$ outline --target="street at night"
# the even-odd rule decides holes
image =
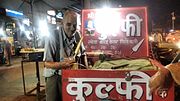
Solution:
[[[0,7],[0,101],[87,101],[172,101],[180,101],[180,17],[180,4],[179,0],[1,0]]]

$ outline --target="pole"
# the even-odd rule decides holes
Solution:
[[[33,39],[33,47],[36,48],[36,37],[34,29],[34,15],[33,8],[34,0],[30,0],[31,14],[31,16],[32,20],[31,18],[32,23],[32,27]]]
[[[175,13],[173,12],[171,13],[172,17],[172,30],[176,29],[175,28],[174,24],[176,23],[174,23],[175,19]]]

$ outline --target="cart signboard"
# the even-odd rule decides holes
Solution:
[[[95,52],[99,51],[107,53],[112,53],[117,56],[122,57],[136,57],[134,58],[143,57],[147,57],[149,53],[148,52],[148,40],[147,19],[147,8],[145,7],[132,7],[128,8],[121,8],[101,9],[94,9],[82,10],[82,27],[81,31],[84,39],[83,41],[87,52]]]
[[[147,19],[147,7],[131,7],[129,8],[122,8],[100,9],[92,9],[82,10],[82,19],[81,30],[84,44],[87,52],[91,52],[97,53],[95,52],[111,53],[122,58],[126,57],[131,58],[141,58],[149,56],[148,38]],[[151,94],[150,92],[149,83],[150,77],[156,73],[155,69],[151,71],[150,70],[146,71],[125,70],[97,69],[99,70],[62,70],[62,89],[63,101],[163,101],[174,101],[174,90],[173,83],[169,89],[163,89],[159,90],[155,93]],[[157,65],[156,67],[161,67]]]
[[[169,90],[160,90],[155,94],[150,94],[150,90],[148,86],[150,77],[156,72],[154,71],[132,71],[112,70],[63,70],[62,74],[63,90],[62,88],[63,94],[63,101],[173,101],[174,95],[173,91],[174,91],[173,85]]]

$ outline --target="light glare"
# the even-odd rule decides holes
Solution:
[[[176,42],[177,47],[180,49],[180,40],[177,44]]]
[[[25,29],[23,25],[20,25],[20,29],[21,31],[25,31]]]
[[[39,22],[39,26],[40,36],[49,36],[49,32],[47,22],[44,20],[43,20]]]
[[[24,19],[22,22],[28,26],[30,26],[30,22],[29,19]]]
[[[5,33],[2,27],[0,29],[0,36],[5,37],[6,37]]]
[[[48,14],[52,16],[55,16],[56,14],[54,10],[51,10],[47,11],[47,15]]]
[[[120,25],[120,16],[119,12],[112,10],[113,9],[104,8],[104,9],[97,11],[96,15],[95,16],[95,25],[97,32],[102,34],[102,36],[107,36],[109,35],[116,36],[119,31]]]

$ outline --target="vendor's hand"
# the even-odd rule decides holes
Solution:
[[[72,63],[76,62],[74,57],[67,57],[69,58],[65,58],[64,61],[67,62]]]
[[[75,59],[72,57],[67,57],[69,58],[65,58],[64,61],[64,66],[67,70],[67,68],[71,68],[75,62]]]
[[[172,80],[171,77],[170,73],[167,69],[163,68],[164,69],[160,69],[156,74],[152,76],[149,83],[150,91],[152,94],[154,91],[158,91],[159,89],[168,88],[169,88],[171,81]]]

